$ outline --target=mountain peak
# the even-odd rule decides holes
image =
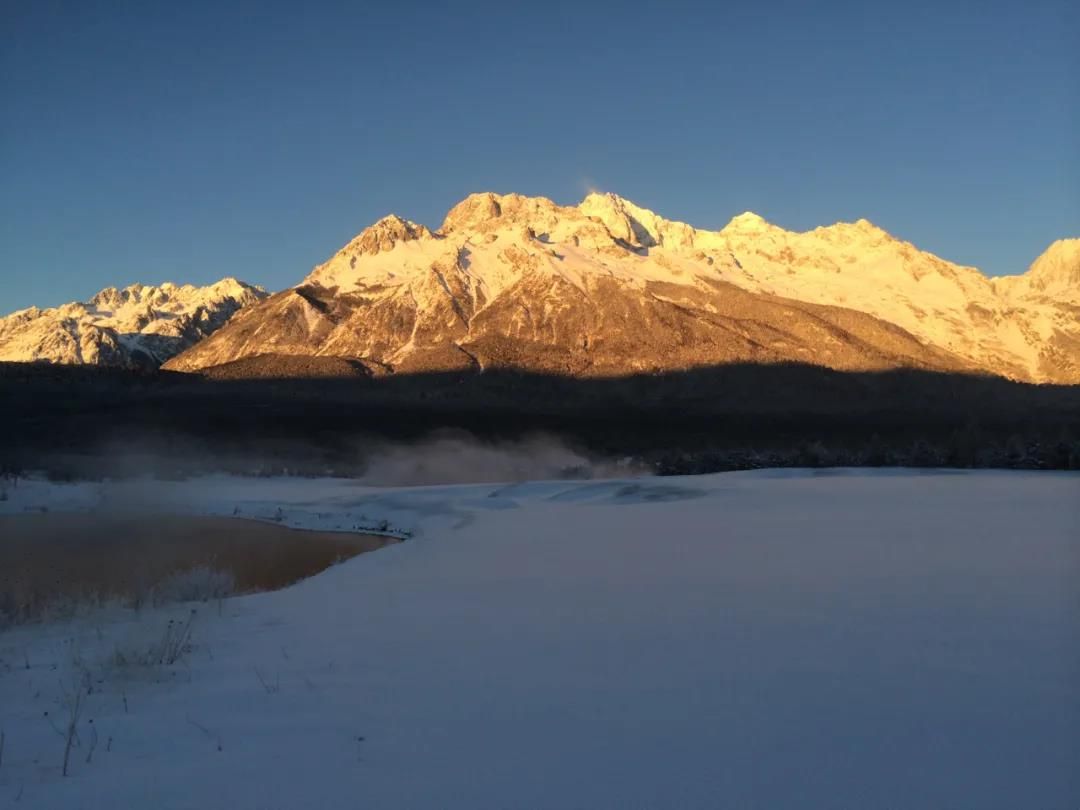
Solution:
[[[208,291],[220,294],[238,296],[253,292],[258,293],[265,293],[264,288],[258,285],[249,284],[231,276],[227,276],[212,284],[206,288]],[[162,285],[163,289],[170,287],[176,288],[169,281]]]
[[[441,232],[446,233],[475,226],[481,223],[498,218],[502,213],[502,196],[492,192],[472,193],[451,208],[448,212],[440,229]]]
[[[403,218],[395,214],[389,214],[367,228],[346,246],[345,250],[352,254],[373,255],[390,250],[398,243],[416,240],[433,236],[427,227]]]
[[[531,197],[514,193],[504,195],[491,192],[471,194],[457,204],[448,212],[439,233],[446,234],[467,230],[482,231],[512,225],[530,227],[539,232],[552,228],[558,220],[572,217],[574,209],[560,206],[546,197]]]
[[[1068,238],[1055,241],[1033,262],[1025,276],[1033,289],[1044,291],[1051,290],[1080,290],[1080,238]]]
[[[721,231],[726,232],[733,231],[743,233],[749,233],[762,232],[772,227],[763,217],[751,211],[747,211],[732,218],[729,222]]]
[[[195,306],[207,302],[216,302],[223,299],[232,298],[248,303],[266,293],[261,287],[250,285],[233,277],[225,277],[214,283],[203,287],[197,287],[189,284],[181,285],[166,281],[157,286],[134,283],[123,288],[107,287],[98,292],[89,301],[75,306],[88,307],[103,311],[114,311],[128,305],[137,306],[148,304],[155,306],[171,303],[177,306]]]
[[[879,237],[892,237],[889,233],[872,222],[865,218],[860,218],[852,223],[845,222],[837,223],[833,228],[840,228],[859,233]]]
[[[581,210],[597,210],[605,208],[610,208],[615,210],[649,214],[656,216],[652,212],[613,192],[602,192],[594,191],[587,194],[578,207]]]
[[[853,222],[839,221],[831,225],[817,227],[809,233],[817,234],[831,240],[839,239],[843,241],[860,243],[864,242],[875,243],[884,240],[891,240],[898,241],[891,234],[864,218],[860,218]]]
[[[667,219],[646,208],[616,194],[593,192],[586,196],[577,209],[583,214],[599,220],[607,226],[612,235],[630,244],[642,247],[694,248],[701,237],[708,238],[711,234],[697,229],[683,222]]]
[[[657,226],[662,222],[657,215],[613,193],[592,192],[586,196],[577,208],[581,214],[599,220],[606,226],[613,236],[630,244],[646,247],[657,245],[663,240]]]

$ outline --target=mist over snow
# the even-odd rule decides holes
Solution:
[[[645,468],[629,459],[617,461],[591,457],[572,449],[555,436],[537,436],[519,441],[481,442],[463,435],[437,437],[414,443],[387,443],[371,449],[364,474],[358,479],[366,484],[377,486],[416,486],[438,484],[458,484],[580,478],[585,479],[647,474]]]

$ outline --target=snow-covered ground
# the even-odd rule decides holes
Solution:
[[[291,525],[342,529],[379,520],[414,534],[406,542],[349,561],[287,590],[196,606],[191,651],[171,666],[134,663],[161,639],[169,617],[186,622],[187,605],[160,613],[120,611],[0,634],[0,806],[42,808],[784,808],[1078,808],[1080,798],[1080,475],[1042,473],[784,472],[606,482],[557,482],[380,490],[346,481],[205,479],[191,482],[59,485],[22,481],[2,511],[131,507],[276,519]],[[67,778],[60,774],[71,695],[83,693]]]

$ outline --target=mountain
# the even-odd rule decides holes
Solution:
[[[844,371],[901,367],[994,373],[1022,380],[1080,382],[1080,319],[1076,303],[1077,240],[1061,241],[1017,280],[995,279],[921,251],[862,219],[795,234],[748,213],[736,217],[720,231],[707,231],[666,219],[613,194],[590,194],[578,206],[560,206],[547,199],[485,193],[471,195],[452,209],[437,232],[391,214],[368,228],[295,286],[239,313],[227,326],[168,362],[165,368],[230,376],[291,376],[283,364],[317,374],[327,363],[360,362],[372,373],[511,367],[577,376],[600,376],[690,368],[733,362],[809,362]]]
[[[133,285],[123,289],[107,288],[85,303],[72,303],[49,309],[29,308],[0,319],[0,361],[43,362],[152,369],[221,328],[235,312],[266,297],[263,290],[228,277],[207,287],[182,286],[166,283],[160,286]]]
[[[1054,242],[1030,267],[1025,275],[996,279],[1001,289],[1014,298],[1030,298],[1068,303],[1074,305],[1080,304],[1080,239],[1063,239]]]
[[[929,345],[935,345],[987,371],[1023,381],[1080,383],[1080,238],[1057,241],[1020,277],[990,279],[974,268],[953,264],[895,238],[865,220],[819,228],[805,233],[792,233],[744,215],[732,221],[720,232],[743,268],[743,287],[806,301],[850,307],[898,325]]]

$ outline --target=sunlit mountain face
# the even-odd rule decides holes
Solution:
[[[806,362],[837,369],[862,370],[904,367],[985,372],[1025,381],[1080,383],[1080,239],[1059,240],[1022,275],[994,279],[923,251],[865,220],[792,233],[746,212],[715,232],[672,221],[613,194],[589,194],[578,206],[560,206],[545,198],[486,193],[471,195],[453,208],[437,231],[392,214],[369,227],[296,285],[240,312],[229,324],[168,362],[169,369],[193,371],[239,361],[263,374],[272,356],[346,358],[364,361],[374,373],[514,367],[579,376],[599,376],[657,370],[675,370],[735,362]]]

